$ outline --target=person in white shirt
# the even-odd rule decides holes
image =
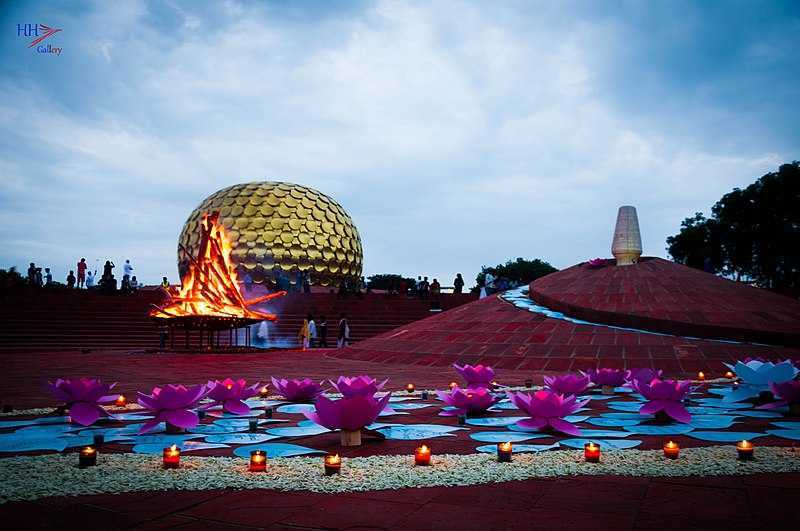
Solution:
[[[86,276],[85,285],[88,290],[88,288],[92,288],[95,286],[95,282],[96,270],[94,272],[90,271],[87,271]]]
[[[314,322],[313,317],[310,313],[308,316],[308,338],[309,346],[313,348],[315,345],[317,337],[317,329],[315,321]]]
[[[130,260],[126,260],[124,266],[124,267],[123,275],[127,275],[130,279],[132,277],[134,269],[130,263]]]

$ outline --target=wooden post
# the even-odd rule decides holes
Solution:
[[[361,446],[361,430],[350,431],[348,430],[342,430],[340,434],[340,438],[341,446]]]

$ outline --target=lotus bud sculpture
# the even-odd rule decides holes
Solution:
[[[140,434],[146,433],[156,428],[160,422],[166,422],[167,432],[175,432],[194,427],[199,423],[199,417],[193,409],[208,391],[206,385],[202,384],[190,387],[179,385],[170,384],[160,388],[155,386],[149,396],[139,391],[137,401],[142,406],[156,415],[153,419],[145,422],[139,431]]]
[[[614,393],[614,389],[623,385],[626,381],[626,371],[618,369],[604,368],[596,370],[592,369],[586,373],[594,384],[601,387],[603,394],[609,395]]]
[[[348,377],[340,376],[336,382],[331,381],[331,383],[345,398],[349,398],[357,396],[373,396],[377,391],[381,390],[388,381],[388,379],[380,383],[376,380],[366,375],[355,377]]]
[[[734,365],[724,364],[739,377],[740,383],[737,389],[731,390],[722,396],[724,401],[737,402],[758,396],[762,393],[771,392],[770,384],[779,384],[793,380],[797,375],[799,371],[789,359],[779,363],[768,362],[752,359],[746,362],[739,361]]]
[[[71,420],[76,423],[85,426],[91,425],[101,417],[109,417],[108,413],[100,404],[113,402],[118,395],[108,396],[108,394],[116,384],[103,384],[99,379],[81,378],[76,380],[64,379],[57,379],[55,383],[48,383],[48,387],[55,397],[64,403],[63,409],[68,410]]]
[[[578,394],[584,391],[588,386],[590,382],[590,378],[586,375],[567,374],[558,376],[545,376],[544,379],[545,386],[556,393],[565,395]]]
[[[467,364],[460,366],[457,363],[452,365],[466,382],[468,388],[491,388],[493,380],[495,379],[495,372],[490,366],[478,365],[474,366]]]
[[[507,394],[511,401],[522,411],[531,418],[521,420],[516,424],[521,428],[538,430],[549,429],[577,436],[581,435],[580,429],[563,418],[570,415],[586,404],[588,400],[578,402],[574,395],[566,396],[543,389],[532,394],[507,392]]]
[[[667,416],[681,423],[690,423],[691,415],[684,406],[682,402],[690,390],[690,381],[683,381],[654,379],[649,382],[644,382],[640,380],[635,380],[632,385],[648,402],[643,405],[638,412],[642,415],[655,415],[660,420],[665,421]]]
[[[456,388],[449,392],[437,391],[438,398],[454,409],[444,410],[441,415],[448,416],[473,415],[483,413],[495,403],[496,399],[488,389],[484,388],[465,389]]]
[[[304,411],[303,414],[311,421],[331,430],[341,430],[341,446],[357,446],[361,444],[361,429],[366,426],[372,424],[389,403],[391,392],[378,399],[370,395],[357,395],[336,400],[329,399],[323,395],[318,396],[315,401],[315,411]]]
[[[273,377],[272,384],[283,397],[292,402],[308,402],[313,401],[316,397],[322,393],[321,385],[309,378],[288,380],[283,378],[279,380]]]
[[[222,381],[209,381],[207,387],[208,391],[207,396],[215,402],[202,407],[208,409],[216,405],[221,405],[224,411],[238,415],[245,415],[250,412],[250,408],[244,401],[249,398],[258,395],[261,384],[257,383],[248,387],[246,380],[240,379],[235,381],[229,378]]]
[[[790,410],[790,414],[794,416],[800,416],[800,381],[794,380],[780,383],[770,383],[771,392],[780,399],[775,402],[769,403],[759,407],[759,409],[774,409],[779,407],[788,406]]]
[[[629,370],[626,375],[626,380],[629,385],[637,380],[645,382],[650,382],[654,379],[662,379],[663,370],[655,370],[648,368],[638,368]]]

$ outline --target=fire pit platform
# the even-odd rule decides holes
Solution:
[[[199,347],[237,347],[242,346],[251,347],[251,331],[250,326],[259,323],[261,319],[237,317],[227,317],[196,315],[187,315],[169,318],[153,317],[159,326],[168,333],[170,348],[175,349],[176,336],[182,329],[184,333],[184,347],[187,349],[191,348],[191,332],[195,331],[199,332]],[[244,337],[240,346],[240,329],[244,329]],[[225,331],[229,332],[227,342],[224,341]]]

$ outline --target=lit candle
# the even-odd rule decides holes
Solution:
[[[700,371],[697,375],[697,380],[702,381],[704,381],[706,378],[704,372]]]
[[[455,381],[451,382],[450,381],[449,388],[452,390],[458,387],[458,386],[457,382],[453,382]]]
[[[752,460],[754,456],[754,446],[751,442],[746,440],[741,440],[743,441],[738,442],[736,446],[739,460]]]
[[[341,469],[342,463],[340,456],[337,454],[335,455],[328,455],[324,457],[324,468],[326,476],[330,476],[335,474],[339,474]]]
[[[97,451],[93,446],[89,446],[82,448],[79,454],[79,467],[83,468],[96,465],[97,455]]]
[[[497,454],[498,462],[511,462],[512,458],[512,442],[502,442],[497,444]]]
[[[498,382],[493,380],[491,383],[492,388],[495,388],[499,386],[499,384]]]
[[[415,390],[415,385],[412,383],[408,383],[406,386],[406,390],[409,394],[414,392]]]
[[[679,455],[680,448],[678,444],[670,440],[663,445],[664,456],[669,459],[677,459]]]
[[[163,449],[163,468],[168,469],[175,469],[179,468],[180,464],[180,450],[175,444],[170,447]]]
[[[267,465],[267,456],[265,451],[261,450],[255,450],[250,453],[249,472],[265,472]]]
[[[125,396],[120,394],[115,401],[115,405],[118,407],[125,407],[127,402],[126,398]]]
[[[415,465],[420,466],[429,466],[431,463],[431,452],[430,448],[426,445],[422,445],[415,450]]]
[[[728,371],[725,373],[725,377],[729,379],[732,379],[736,377],[734,373],[732,371]]]
[[[267,398],[269,395],[268,390],[268,386],[264,385],[266,386],[261,387],[260,391],[259,392],[259,396],[262,398]]]
[[[586,462],[595,463],[599,463],[601,454],[600,445],[593,442],[590,442],[584,445],[584,456]]]

